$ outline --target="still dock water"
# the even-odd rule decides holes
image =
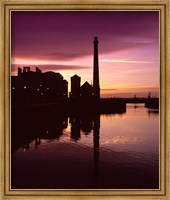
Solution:
[[[40,124],[35,123],[35,119],[25,122],[26,116],[22,115],[12,118],[12,139],[11,170],[11,187],[14,189],[68,189],[159,189],[159,114],[157,110],[151,110],[144,107],[144,104],[127,104],[126,112],[122,114],[117,114],[81,116],[75,116],[69,117],[65,116],[59,117],[55,115],[51,118],[47,116],[44,119],[38,120]]]

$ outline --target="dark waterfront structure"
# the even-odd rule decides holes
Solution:
[[[71,91],[68,99],[68,82],[62,78],[64,77],[59,73],[51,72],[51,71],[43,73],[37,66],[35,71],[31,71],[29,67],[18,68],[18,76],[11,76],[11,87],[12,105],[37,105],[35,106],[44,105],[55,104],[59,110],[70,112],[89,111],[103,113],[121,113],[126,111],[126,103],[145,103],[146,108],[159,108],[159,98],[151,98],[150,92],[148,98],[137,98],[135,94],[133,98],[112,98],[100,99],[100,86],[99,71],[98,48],[98,44],[99,42],[97,37],[94,37],[93,46],[94,44],[93,77],[93,86],[86,81],[82,86],[81,83],[81,77],[76,74],[71,77]]]
[[[68,98],[68,82],[62,78],[64,77],[59,73],[51,72],[51,71],[43,73],[40,69],[36,67],[36,71],[32,71],[31,72],[30,67],[23,67],[23,71],[21,68],[18,68],[18,76],[12,76],[11,78],[12,100],[12,104],[16,105],[20,104],[43,103],[56,102],[60,101],[64,99]]]
[[[77,75],[75,73],[75,75],[71,77],[71,88],[70,97],[73,98],[79,98],[80,96],[80,92],[81,78]]]
[[[81,94],[81,98],[87,98],[85,99],[92,97],[94,97],[94,87],[93,89],[92,85],[90,85],[87,81],[81,86],[81,90],[79,91],[81,91],[80,96]]]
[[[159,109],[159,98],[151,98],[151,92],[149,92],[147,100],[145,104],[145,107],[148,108],[155,109]]]
[[[81,97],[81,99],[84,98],[86,98],[87,101],[87,97],[89,98],[93,97],[91,98],[100,99],[100,91],[99,74],[99,70],[98,53],[98,45],[99,41],[98,41],[97,37],[94,37],[94,41],[93,42],[94,46],[94,50],[93,73],[93,86],[86,81],[82,86],[80,86],[81,78],[79,76],[75,75],[72,77],[71,78],[71,90],[70,97],[73,98],[77,98]],[[91,100],[93,99],[89,99]]]
[[[71,76],[71,91],[70,96],[72,99],[76,99],[79,98],[79,100],[85,99],[86,101],[90,100],[89,101],[99,100],[100,98],[100,91],[99,74],[99,70],[98,53],[98,42],[99,44],[97,37],[94,37],[94,42],[93,40],[94,48],[94,54],[93,71],[93,86],[86,81],[81,87],[81,78],[75,74],[72,78]]]
[[[77,75],[75,73],[75,75],[71,77],[71,87],[70,98],[73,100],[80,100],[84,98],[86,98],[86,101],[88,97],[90,101],[92,96],[94,99],[94,90],[93,86],[88,83],[87,80],[81,87],[81,78]]]
[[[126,111],[126,104],[123,100],[119,99],[101,99],[100,96],[99,66],[98,53],[98,44],[99,42],[97,37],[95,37],[93,42],[94,46],[94,52],[93,75],[93,85],[89,84],[87,81],[81,85],[81,77],[75,74],[75,75],[71,77],[71,91],[68,99],[68,82],[62,78],[64,77],[59,73],[51,72],[51,71],[43,73],[37,66],[35,71],[31,71],[29,67],[24,67],[23,70],[20,68],[18,68],[18,76],[12,76],[11,86],[12,92],[12,105],[18,106],[16,105],[42,106],[42,105],[46,106],[51,104],[55,105],[59,112],[75,113],[82,112],[108,113],[121,113]]]

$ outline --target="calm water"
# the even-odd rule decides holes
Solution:
[[[132,104],[127,104],[126,114],[117,114],[86,116],[73,116],[71,117],[63,116],[58,117],[57,113],[50,114],[49,111],[39,115],[30,112],[27,115],[25,111],[12,115],[12,147],[11,170],[11,184],[13,189],[18,188],[27,189],[31,188],[36,189],[42,188],[49,189],[124,189],[159,189],[159,116],[158,111],[145,108],[143,104],[138,104],[136,107]]]

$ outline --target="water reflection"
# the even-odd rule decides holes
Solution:
[[[98,116],[100,115],[96,116],[93,122],[94,127],[93,128],[93,144],[94,160],[94,171],[95,177],[98,177],[99,160],[99,143],[100,135],[99,137],[100,133],[99,134],[100,127],[100,116]]]
[[[148,109],[148,116],[151,117],[153,116],[158,117],[159,113],[159,110],[157,109]]]
[[[123,189],[151,189],[159,187],[159,163],[158,120],[158,115],[152,113],[142,105],[137,105],[137,107],[128,104],[126,113],[122,114],[108,114],[102,115],[95,113],[88,115],[83,114],[67,115],[63,113],[57,113],[54,109],[40,110],[25,110],[23,109],[12,112],[12,142],[11,146],[12,150],[12,188],[27,188],[62,189],[66,188],[75,189],[92,189],[97,188]],[[152,114],[155,116],[153,119]]]
[[[30,142],[31,144],[34,140],[34,145],[35,149],[38,149],[41,144],[41,139],[50,140],[48,141],[55,139],[59,140],[62,135],[64,134],[64,129],[65,131],[68,127],[68,121],[69,123],[71,128],[70,129],[70,139],[76,142],[77,141],[81,139],[81,133],[87,135],[93,132],[93,143],[94,149],[93,147],[94,155],[94,163],[96,164],[99,160],[99,142],[100,118],[100,114],[86,115],[80,114],[82,115],[60,116],[62,117],[56,116],[55,115],[55,119],[50,117],[50,115],[46,113],[47,118],[42,115],[41,114],[37,116],[37,113],[32,113],[32,115],[29,110],[27,114],[27,115],[24,116],[30,117],[30,113],[31,114],[31,118],[27,119],[28,118],[22,118],[22,114],[20,113],[17,120],[16,116],[15,119],[13,123],[12,124],[12,152],[14,152],[21,147],[22,147],[23,151],[27,151],[30,147]],[[29,125],[28,123],[29,120]]]

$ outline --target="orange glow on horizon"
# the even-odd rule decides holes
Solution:
[[[136,93],[141,93],[141,95],[146,96],[150,92],[156,94],[158,97],[159,89],[158,79],[155,75],[154,80],[148,72],[146,75],[146,71],[151,69],[145,66],[151,65],[155,65],[155,63],[151,61],[144,61],[124,59],[106,59],[107,55],[100,55],[100,67],[99,72],[100,76],[100,80],[101,96],[105,97],[109,95],[110,97],[119,96],[119,98],[123,94],[128,94],[132,96]],[[66,60],[57,60],[53,61],[47,60],[38,60],[22,58],[16,58],[12,59],[12,75],[17,75],[17,68],[14,69],[13,66],[17,66],[21,67],[26,66],[30,66],[34,70],[35,67],[39,67],[43,71],[41,72],[48,71],[52,71],[56,72],[61,73],[64,79],[68,81],[68,91],[70,92],[71,88],[70,83],[70,78],[76,74],[81,77],[81,86],[86,81],[93,85],[93,56],[87,56],[85,57],[81,57],[76,59]]]

